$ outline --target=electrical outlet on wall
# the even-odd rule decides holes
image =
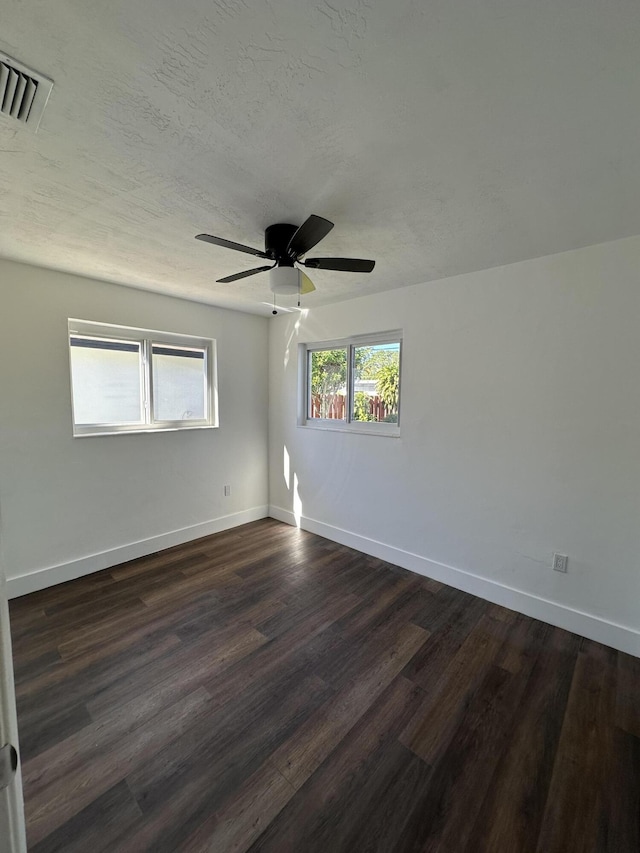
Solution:
[[[558,572],[567,573],[568,556],[558,553],[554,553],[553,558],[553,570]]]
[[[225,485],[224,488],[224,496],[228,497],[229,496],[231,495],[231,486],[229,485]]]

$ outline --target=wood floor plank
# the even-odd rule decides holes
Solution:
[[[234,625],[245,624],[256,628],[267,620],[283,611],[287,607],[281,600],[256,594],[254,590],[248,591],[242,588],[237,595],[208,607],[206,612],[196,618],[185,620],[176,629],[177,636],[185,642],[192,642],[222,624],[227,625]]]
[[[184,628],[191,622],[204,616],[214,614],[219,603],[219,597],[212,591],[208,591],[191,601],[178,604],[174,601],[169,601],[160,606],[148,607],[133,614],[127,613],[114,615],[108,619],[97,620],[94,624],[79,630],[69,630],[54,641],[61,657],[65,660],[71,660],[77,656],[97,654],[106,647],[108,652],[117,636],[121,647],[128,645],[134,646],[160,629],[172,634],[178,627]]]
[[[315,638],[324,633],[343,615],[355,607],[359,599],[349,593],[344,595],[328,597],[318,608],[309,613],[306,621],[298,621],[287,630],[265,644],[239,665],[231,667],[220,675],[216,673],[205,681],[205,685],[216,701],[223,703],[228,700],[228,696],[241,693],[246,683],[258,677],[262,677],[281,666],[286,659],[301,653],[307,658],[307,649],[317,650]],[[331,634],[329,639],[333,642],[334,638]]]
[[[346,847],[355,827],[371,820],[373,812],[378,805],[367,802],[361,795],[367,779],[378,776],[378,767],[388,749],[416,710],[422,695],[421,688],[399,675],[381,695],[379,699],[357,723],[328,758],[301,788],[250,849],[255,853],[282,853],[286,851],[304,851],[310,853],[356,849]],[[408,795],[406,801],[413,805],[413,797]]]
[[[449,665],[451,660],[485,612],[486,603],[476,598],[469,606],[460,606],[447,601],[441,602],[440,597],[436,595],[433,602],[429,602],[427,615],[423,612],[414,617],[412,621],[430,632],[430,638],[417,655],[410,661],[405,670],[405,675],[428,690],[442,675]]]
[[[613,736],[613,752],[610,767],[610,776],[606,781],[607,806],[598,817],[598,838],[600,849],[609,853],[620,853],[620,851],[640,851],[640,739],[620,729],[615,729]]]
[[[113,853],[115,840],[123,833],[130,830],[141,817],[140,809],[124,781],[121,781],[95,799],[67,822],[29,849],[29,853],[101,853]]]
[[[163,631],[161,636],[151,636],[146,638],[146,642],[137,644],[135,650],[130,650],[130,643],[121,638],[96,652],[89,655],[79,656],[64,662],[59,658],[54,665],[47,667],[44,672],[20,683],[16,691],[19,704],[26,710],[32,705],[41,706],[40,694],[46,691],[48,708],[52,705],[54,698],[61,695],[68,701],[72,696],[82,699],[88,698],[104,686],[112,677],[115,669],[120,676],[129,671],[144,666],[182,645],[177,635]],[[78,685],[79,689],[73,690],[73,683]]]
[[[521,675],[515,676],[498,667],[491,667],[471,698],[459,721],[456,733],[445,750],[441,751],[430,780],[429,797],[424,805],[423,814],[425,831],[421,849],[427,853],[444,850],[459,850],[474,849],[473,829],[481,804],[479,785],[483,779],[482,790],[491,782],[496,765],[507,746],[509,730],[526,683],[526,678]]]
[[[33,684],[25,683],[18,688],[17,699],[18,715],[22,725],[21,736],[21,752],[25,758],[40,752],[88,723],[92,718],[87,707],[87,703],[127,679],[135,683],[139,672],[155,661],[163,659],[168,651],[180,644],[176,637],[169,635],[147,645],[143,646],[123,656],[116,654],[110,661],[100,660],[96,663],[83,661],[81,668],[71,667],[67,676],[65,664],[61,664],[47,673],[47,677],[34,680]]]
[[[49,649],[38,656],[18,664],[14,664],[14,680],[17,688],[24,683],[29,683],[46,673],[61,662],[61,655],[57,649]]]
[[[17,639],[14,645],[14,654],[18,661],[22,660],[26,647],[32,651],[38,649],[40,654],[57,646],[70,634],[92,629],[96,622],[103,624],[107,623],[112,616],[120,619],[126,617],[133,623],[146,608],[143,602],[136,598],[130,598],[124,601],[112,603],[109,608],[102,608],[97,603],[95,609],[86,607],[78,609],[74,619],[65,619],[53,620],[45,616],[41,624],[31,630],[29,634]]]
[[[30,851],[37,853],[176,853],[180,851],[291,853],[637,853],[640,848],[640,661],[305,531],[264,518],[26,596],[10,603]]]
[[[640,739],[640,658],[635,658],[630,655],[619,652],[618,657],[615,720],[617,725],[628,733]]]
[[[400,576],[390,575],[386,589],[375,594],[363,597],[361,604],[352,612],[338,621],[338,627],[350,636],[361,635],[380,626],[388,627],[391,620],[398,622],[413,621],[413,617],[423,608],[425,600],[432,595],[422,588],[421,579],[414,576]]]
[[[341,843],[333,849],[346,853],[355,850],[405,850],[418,849],[426,832],[423,815],[424,806],[428,800],[432,769],[396,740],[379,750],[375,766],[375,772],[362,779],[353,799],[350,830]]]
[[[239,701],[213,711],[208,718],[161,751],[156,757],[128,777],[128,782],[144,812],[144,818],[136,828],[118,841],[118,850],[128,853],[149,849],[157,853],[173,853],[201,824],[222,807],[232,793],[240,787],[269,757],[279,742],[289,736],[329,695],[326,686],[313,676],[300,679],[284,670],[275,684],[263,683],[246,703]]]
[[[305,724],[273,754],[271,761],[295,787],[299,788],[325,759],[417,651],[427,638],[427,633],[416,625],[408,624],[399,632],[393,645],[379,656],[375,662],[361,674],[355,683],[345,688],[332,698]]]
[[[18,705],[19,719],[21,723],[20,734],[20,750],[22,761],[26,761],[40,754],[52,746],[82,730],[91,723],[92,719],[84,703],[80,702],[75,702],[56,707],[41,704],[37,706],[37,713],[25,714]]]
[[[263,681],[239,701],[231,702],[208,716],[178,739],[169,744],[153,758],[128,777],[129,786],[146,813],[163,806],[170,795],[183,796],[188,788],[192,791],[187,808],[191,810],[198,801],[198,796],[193,790],[198,786],[206,793],[207,801],[211,803],[217,790],[227,791],[231,786],[230,779],[248,775],[272,753],[274,749],[330,696],[332,691],[314,675],[300,680],[298,672],[292,675],[285,669],[277,678]]]
[[[98,594],[113,586],[114,580],[110,572],[106,570],[40,590],[10,601],[12,624],[12,635],[15,640],[22,635],[22,625],[28,626],[33,624],[34,619],[41,619],[44,614],[44,607],[50,608],[62,602],[73,602],[88,592]]]
[[[242,578],[230,571],[224,573],[218,572],[213,579],[208,572],[189,576],[188,578],[176,576],[176,578],[172,583],[164,585],[157,589],[152,589],[141,594],[140,598],[148,607],[168,601],[182,600],[191,598],[200,591],[217,590],[232,587],[239,587],[242,583]],[[206,567],[210,568],[210,563],[207,559]]]
[[[487,789],[473,834],[473,841],[469,853],[482,853],[512,848],[520,853],[534,853],[543,816],[578,650],[579,638],[558,628],[545,633],[546,642],[539,654],[522,698],[509,744]]]
[[[77,756],[70,750],[67,741],[56,752],[55,760],[47,751],[24,765],[25,808],[29,843],[35,844],[57,829],[119,781],[123,780],[133,768],[169,740],[176,737],[186,727],[193,724],[201,714],[205,713],[210,696],[202,687],[197,691],[159,714],[151,721],[133,730],[130,734],[111,744],[109,749],[93,755],[90,762],[77,762]],[[72,770],[64,759],[68,754],[75,763]]]
[[[597,852],[599,845],[598,827],[602,820],[605,803],[606,786],[611,783],[610,763],[613,740],[613,719],[615,707],[615,652],[595,643],[584,641],[576,663],[537,847],[538,853],[560,853],[569,849]]]
[[[423,702],[414,719],[400,736],[400,741],[429,764],[434,764],[457,730],[460,718],[465,712],[468,702],[492,666],[505,638],[506,624],[483,616],[451,659],[449,665],[438,680],[430,684]]]
[[[338,690],[347,686],[358,678],[360,673],[364,671],[387,649],[392,647],[401,628],[409,622],[413,614],[420,605],[420,599],[412,589],[404,589],[398,593],[392,605],[388,605],[383,609],[376,608],[367,613],[367,618],[363,620],[363,612],[354,613],[353,623],[346,624],[344,620],[339,620],[335,627],[341,633],[342,641],[331,645],[314,661],[314,671],[324,680]],[[428,640],[430,632],[424,631],[424,642]]]
[[[267,762],[248,780],[240,788],[218,812],[203,821],[197,829],[180,848],[181,853],[209,853],[217,850],[232,853],[240,853],[247,850],[262,831],[280,812],[295,793],[295,789],[272,764]]]
[[[188,690],[228,668],[235,662],[248,655],[266,642],[266,638],[254,628],[242,625],[237,628],[232,626],[226,631],[214,630],[199,638],[197,642],[186,647],[182,645],[148,664],[142,672],[136,672],[116,682],[87,701],[87,707],[94,720],[118,708],[123,703],[133,700],[142,691],[153,691],[157,685],[171,683],[175,690]]]
[[[202,549],[202,540],[198,540],[191,548],[185,545],[134,560],[109,570],[114,580],[120,582],[129,579],[135,580],[144,579],[157,573],[161,574],[166,573],[170,576],[177,571],[184,573],[193,565],[199,566],[204,563],[211,566],[211,558]]]

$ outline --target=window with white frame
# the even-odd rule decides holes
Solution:
[[[68,324],[73,422],[74,436],[217,427],[217,415],[215,341],[190,336],[96,323],[89,321],[70,319]]]
[[[302,344],[300,348],[300,364],[301,368],[299,425],[398,435],[400,419],[400,379],[402,336],[398,330],[332,341]]]

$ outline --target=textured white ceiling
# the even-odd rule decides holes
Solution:
[[[371,276],[312,271],[318,292],[306,298],[306,306],[408,285],[640,233],[640,6],[636,0],[393,0],[214,0],[0,0],[0,49],[53,78],[56,83],[37,136],[0,116],[0,256],[250,311],[268,311],[269,289],[266,274],[223,286],[214,279],[256,265],[254,258],[193,240],[202,231],[261,247],[264,227],[277,221],[300,223],[312,212],[333,220],[337,226],[314,253],[376,258],[377,267]]]

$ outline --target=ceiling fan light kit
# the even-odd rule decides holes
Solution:
[[[300,291],[300,281],[301,275],[300,271],[292,265],[290,266],[277,265],[269,270],[269,283],[272,293],[279,295],[298,295]]]
[[[332,222],[316,215],[310,215],[300,227],[285,222],[268,226],[265,232],[265,250],[263,251],[221,238],[206,234],[196,235],[196,239],[275,262],[218,279],[218,283],[230,283],[261,272],[268,271],[270,288],[274,294],[287,296],[304,294],[314,291],[315,287],[307,275],[295,264],[300,264],[308,268],[340,271],[370,273],[375,265],[375,261],[349,258],[313,258],[302,260],[303,256],[326,236],[334,226]]]

